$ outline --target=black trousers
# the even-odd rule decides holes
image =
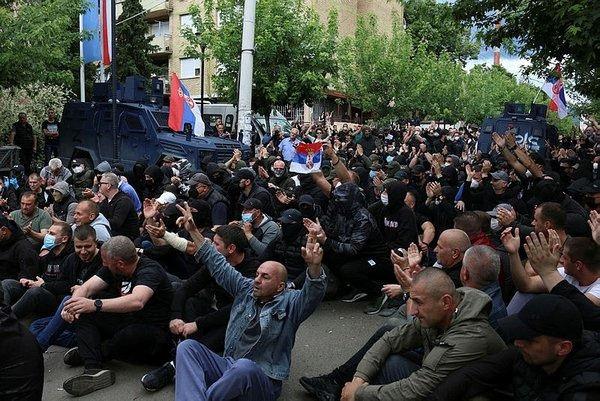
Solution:
[[[19,323],[15,323],[11,330],[0,328],[0,401],[40,401],[42,397],[44,377],[44,365],[42,352],[35,338],[28,329]]]
[[[100,312],[82,315],[76,323],[76,334],[79,353],[83,359],[86,369],[94,369],[101,368],[104,361],[116,359],[132,363],[151,364],[160,364],[169,360],[173,352],[174,344],[165,328],[143,322],[137,321],[127,314],[109,313]]]
[[[346,283],[359,290],[364,291],[370,295],[380,295],[383,284],[397,282],[394,275],[393,267],[389,258],[379,257],[369,257],[365,258],[358,258],[355,260],[348,261],[338,267],[338,274],[341,280]]]

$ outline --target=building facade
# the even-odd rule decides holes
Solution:
[[[161,69],[160,75],[165,80],[168,93],[168,79],[171,73],[175,72],[194,96],[200,96],[200,82],[201,60],[185,57],[184,50],[188,42],[182,37],[181,32],[182,27],[191,25],[191,17],[189,13],[189,6],[199,0],[140,0],[143,7],[148,10],[145,16],[150,25],[150,34],[154,35],[153,44],[158,46],[158,50],[152,55],[154,61]],[[338,9],[339,33],[341,37],[353,34],[356,28],[358,17],[372,13],[377,16],[379,24],[378,28],[383,32],[391,32],[394,15],[403,18],[403,12],[401,4],[393,0],[305,0],[318,14],[322,22],[326,22],[331,9]],[[216,66],[214,60],[207,60],[205,65],[204,92],[206,98],[218,96],[212,78]],[[218,15],[214,15],[218,26]]]

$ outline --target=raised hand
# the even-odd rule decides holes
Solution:
[[[301,248],[301,253],[304,260],[310,270],[320,269],[323,256],[323,250],[320,245],[315,239],[315,238],[308,235],[306,246]]]
[[[504,137],[506,144],[509,148],[513,148],[517,146],[516,143],[516,139],[514,133],[511,132],[507,134]]]
[[[588,221],[592,234],[592,236],[595,242],[600,245],[600,215],[596,210],[592,210],[590,213],[590,218]]]
[[[456,209],[462,212],[466,211],[465,210],[465,205],[464,201],[461,200],[456,203],[455,208]]]
[[[497,219],[500,225],[504,227],[509,227],[516,219],[516,211],[503,208],[499,208],[497,214]]]
[[[407,255],[409,267],[412,271],[416,270],[420,270],[420,266],[422,261],[422,254],[418,247],[415,243],[411,243],[407,251]]]
[[[178,217],[178,222],[182,223],[184,228],[189,232],[198,230],[193,219],[192,211],[188,203],[184,201],[184,206],[176,205],[178,209],[183,215],[179,218]]]
[[[153,218],[157,213],[157,207],[155,199],[151,199],[145,198],[143,204],[143,209],[144,217],[147,219]]]
[[[506,142],[505,138],[504,138],[497,133],[495,131],[492,135],[492,139],[496,145],[500,148],[504,148],[506,146]]]
[[[156,225],[152,225],[148,224],[145,227],[146,231],[150,234],[151,237],[160,238],[164,237],[166,230],[166,228],[163,221],[159,220]]]
[[[325,233],[318,219],[315,223],[311,219],[304,218],[303,223],[309,234],[313,238],[321,243],[323,243],[326,238]]]
[[[524,246],[530,264],[534,271],[540,275],[555,270],[560,259],[560,241],[556,232],[554,230],[549,230],[549,235],[549,239],[547,240],[543,233],[533,233],[526,237],[526,242]],[[554,231],[552,234],[550,231]]]
[[[521,241],[520,240],[519,229],[515,227],[515,235],[512,234],[512,228],[506,228],[502,233],[500,238],[505,248],[509,254],[514,254],[518,253]]]

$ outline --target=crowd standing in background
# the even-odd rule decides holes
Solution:
[[[157,366],[139,379],[146,390],[154,392],[174,383],[176,400],[276,400],[289,374],[296,331],[324,299],[353,303],[367,314],[389,318],[360,349],[347,349],[348,361],[318,377],[301,377],[300,384],[317,400],[461,400],[479,396],[492,400],[600,400],[600,127],[594,122],[576,137],[561,137],[540,155],[519,144],[513,132],[493,134],[490,152],[478,151],[478,129],[400,124],[391,129],[312,124],[295,125],[287,135],[276,126],[247,161],[237,149],[224,164],[207,157],[197,171],[175,155],[165,155],[155,164],[140,159],[130,171],[119,165],[59,155],[60,123],[52,109],[43,125],[45,164],[38,172],[33,161],[39,145],[23,112],[11,129],[10,143],[20,146],[21,163],[0,181],[0,400],[40,400],[44,383],[43,352],[53,345],[65,347],[64,364],[81,367],[80,373],[64,380],[63,389],[77,397],[111,386],[119,373],[105,367],[111,359]],[[319,172],[300,174],[289,171],[297,145],[323,141],[324,159]],[[217,135],[226,136],[222,124]]]

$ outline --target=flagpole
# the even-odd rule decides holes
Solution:
[[[111,2],[111,63],[110,67],[111,73],[112,95],[111,93],[112,103],[112,122],[113,146],[113,158],[116,163],[119,159],[119,148],[117,130],[117,70],[116,66],[117,62],[116,35],[116,0],[107,0]]]
[[[80,39],[79,43],[80,59],[80,98],[81,102],[85,102],[85,69],[83,49],[83,41],[82,37],[83,33],[83,14],[79,14],[79,27]]]
[[[532,103],[535,104],[536,101],[541,92],[542,92],[542,88],[540,87]]]

